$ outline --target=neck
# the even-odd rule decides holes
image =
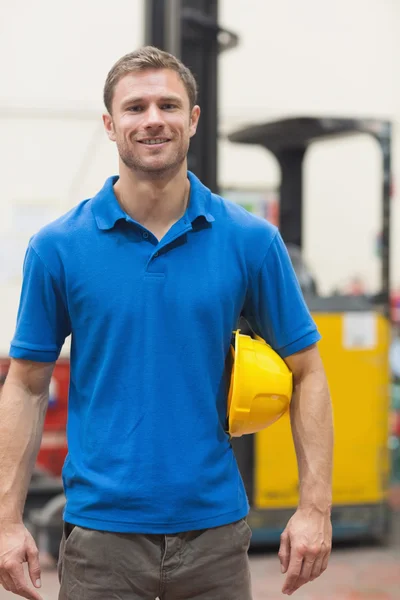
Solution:
[[[120,165],[119,178],[114,187],[114,191],[119,202],[124,211],[133,219],[152,231],[162,231],[167,229],[184,215],[188,201],[190,186],[187,176],[187,165],[186,160],[175,172],[156,177],[146,173],[136,173],[127,168],[124,164]]]

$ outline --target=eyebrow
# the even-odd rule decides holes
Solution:
[[[177,104],[181,106],[182,105],[182,101],[180,97],[179,96],[171,95],[165,95],[167,96],[162,96],[159,100],[163,103],[173,103]],[[145,98],[138,96],[132,96],[124,101],[123,103],[123,107],[126,107],[128,105],[146,101]]]

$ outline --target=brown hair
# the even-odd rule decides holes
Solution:
[[[119,80],[124,76],[129,73],[154,69],[169,69],[174,71],[178,74],[186,89],[189,98],[190,108],[191,110],[196,103],[197,97],[197,83],[190,69],[184,65],[181,61],[171,54],[152,46],[145,46],[120,58],[113,66],[109,72],[105,83],[103,97],[105,106],[110,115],[112,111],[112,103],[115,87]]]

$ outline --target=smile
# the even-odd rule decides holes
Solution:
[[[141,140],[138,142],[147,145],[159,145],[165,143],[169,141],[169,139],[165,138],[157,138],[155,139]]]

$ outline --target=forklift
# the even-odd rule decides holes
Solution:
[[[390,510],[388,502],[390,475],[389,425],[390,417],[390,368],[389,364],[390,322],[390,204],[391,126],[388,121],[370,119],[316,118],[300,117],[255,125],[234,132],[227,138],[233,143],[259,145],[276,156],[281,172],[279,229],[287,247],[295,250],[297,259],[304,246],[303,174],[305,155],[314,142],[365,133],[373,137],[381,150],[383,173],[381,200],[381,263],[380,290],[374,297],[342,295],[320,296],[314,280],[303,288],[303,294],[322,338],[318,344],[326,371],[333,403],[335,435],[332,523],[334,540],[369,539],[384,543],[390,530]],[[234,439],[233,444],[251,506],[249,523],[253,531],[252,545],[278,542],[281,534],[298,503],[298,471],[289,418],[287,414],[271,427],[253,435]],[[296,273],[302,263],[292,260]]]

